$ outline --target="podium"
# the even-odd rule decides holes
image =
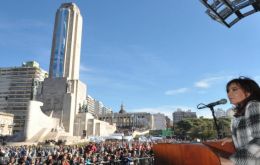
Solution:
[[[228,158],[231,154],[235,152],[235,149],[233,144],[232,143],[226,144],[223,146],[221,145],[222,141],[211,141],[213,142],[195,143],[197,144],[187,143],[179,143],[175,144],[165,143],[154,144],[153,149],[155,160],[155,165],[221,165],[223,159],[221,158]]]

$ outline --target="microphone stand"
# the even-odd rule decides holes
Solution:
[[[217,120],[215,114],[214,108],[213,107],[217,104],[210,104],[206,105],[202,103],[201,103],[197,105],[197,109],[202,109],[207,107],[208,108],[211,110],[214,121],[215,127],[216,127],[217,135],[217,139],[220,139],[221,138],[219,124],[218,126]]]
[[[211,109],[209,110],[211,110],[214,121],[215,126],[216,128],[217,134],[217,138],[220,139],[221,137],[219,128],[215,114],[215,112],[213,106],[209,106],[207,107]]]

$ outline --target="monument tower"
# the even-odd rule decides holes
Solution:
[[[79,8],[73,3],[63,3],[57,11],[56,14],[53,36],[51,55],[50,65],[49,72],[49,78],[66,77],[69,79],[79,79],[80,54],[81,45],[82,27],[82,17]]]
[[[85,104],[87,89],[86,85],[79,80],[80,56],[81,43],[82,31],[82,17],[79,8],[73,3],[63,3],[59,8],[56,13],[53,36],[50,62],[49,73],[49,78],[46,78],[43,83],[41,93],[37,99],[45,104],[41,108],[45,114],[50,115],[61,120],[60,122],[65,129],[65,131],[75,135],[75,116],[80,112],[81,106]]]
[[[83,137],[93,135],[107,135],[113,133],[116,129],[115,125],[111,125],[107,122],[96,120],[91,113],[86,112],[87,94],[87,85],[79,80],[80,54],[82,31],[82,17],[78,7],[73,3],[64,3],[59,8],[56,13],[53,35],[49,73],[49,77],[45,79],[37,91],[36,100],[31,100],[28,109],[28,117],[26,121],[25,138],[27,140],[40,141],[46,139],[61,138],[70,141],[76,140],[71,136]]]

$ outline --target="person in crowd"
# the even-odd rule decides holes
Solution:
[[[12,165],[16,164],[16,159],[14,157],[10,157],[8,164],[8,165]]]
[[[54,163],[53,158],[53,156],[52,155],[48,155],[48,156],[45,162],[47,165],[52,165]]]
[[[10,146],[0,147],[2,149],[0,151],[2,154],[0,158],[0,164],[26,164],[24,165],[30,164],[41,165],[39,164],[50,165],[60,164],[64,165],[69,164],[74,165],[97,164],[108,164],[112,165],[125,164],[131,164],[135,161],[136,162],[142,162],[138,159],[153,159],[153,155],[150,155],[152,147],[152,143],[146,142],[132,141],[134,147],[130,147],[127,145],[122,145],[121,141],[116,142],[97,142],[99,143],[90,142],[83,145],[64,145],[62,144],[54,146],[44,146],[40,145],[24,146]],[[143,158],[144,155],[147,158]]]
[[[230,160],[236,165],[260,165],[260,88],[258,84],[253,80],[249,78],[245,77],[240,77],[231,80],[227,83],[226,88],[227,95],[230,103],[234,105],[234,109],[235,113],[232,119],[231,123],[231,127],[232,139],[223,141],[222,145],[229,141],[233,141],[234,145],[235,145],[236,151],[232,156],[231,154]]]

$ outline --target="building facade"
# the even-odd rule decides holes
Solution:
[[[102,110],[104,106],[104,104],[100,101],[95,99],[94,107],[94,111],[95,115],[99,116],[102,115]]]
[[[98,116],[105,114],[111,114],[113,112],[111,108],[106,107],[101,101],[97,101],[99,100],[93,98],[89,95],[88,95],[86,100],[85,111],[86,112],[88,112],[92,114],[97,118],[98,118]]]
[[[14,114],[14,124],[13,133],[20,132],[24,132],[25,121],[27,110],[28,101],[35,98],[37,94],[37,89],[41,83],[47,75],[47,72],[40,68],[38,63],[34,61],[28,61],[30,62],[23,63],[21,67],[0,68],[0,111],[3,112]]]
[[[234,116],[235,112],[234,107],[227,109],[226,112],[226,116],[230,118],[232,118]]]
[[[173,127],[173,123],[171,119],[167,116],[165,117],[166,121],[166,128],[172,128]]]
[[[112,114],[113,113],[112,109],[105,106],[102,108],[102,114]]]
[[[141,112],[127,113],[125,110],[123,105],[121,105],[121,107],[118,113],[110,113],[99,115],[99,120],[102,120],[110,123],[111,124],[115,124],[117,128],[117,131],[122,132],[132,131],[137,130],[146,130],[153,129],[153,127],[157,127],[156,122],[152,119],[155,119],[152,114],[145,112]]]
[[[94,115],[95,113],[95,99],[93,98],[89,95],[87,97],[87,112],[88,112]]]
[[[186,118],[197,118],[196,112],[191,112],[191,110],[183,111],[185,110],[177,109],[177,111],[173,112],[173,123],[176,123]]]
[[[156,114],[152,114],[152,124],[151,129],[154,130],[165,130],[167,127],[166,118],[164,114],[158,113]]]
[[[0,112],[0,136],[7,135],[12,135],[12,133],[14,122],[13,124],[14,115],[9,113]]]
[[[216,108],[215,113],[216,118],[225,117],[227,117],[226,113],[227,112],[221,109],[217,109]]]

